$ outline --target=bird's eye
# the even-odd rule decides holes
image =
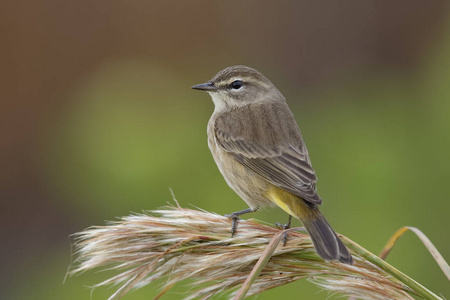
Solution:
[[[238,90],[239,89],[243,86],[243,82],[240,80],[236,80],[232,82],[231,85],[232,89]]]

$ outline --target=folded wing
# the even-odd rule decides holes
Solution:
[[[235,158],[239,162],[252,170],[274,185],[298,196],[314,205],[320,205],[322,201],[316,190],[317,177],[313,169],[299,129],[291,112],[286,103],[276,104],[266,103],[262,105],[255,105],[238,109],[222,115],[216,119],[215,128],[216,143]]]

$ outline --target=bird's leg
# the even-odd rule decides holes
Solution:
[[[289,215],[288,223],[283,225],[279,224],[281,223],[276,223],[276,226],[284,230],[289,229],[291,225],[292,217],[293,216]],[[283,242],[283,248],[286,245],[287,241],[287,233],[284,233]]]
[[[257,211],[258,208],[252,209],[253,208],[250,208],[243,210],[231,213],[232,214],[226,215],[224,216],[232,219],[231,237],[233,237],[236,231],[237,227],[237,222],[239,218],[240,220],[239,216],[244,214],[251,213]]]

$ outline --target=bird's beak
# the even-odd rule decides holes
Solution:
[[[192,86],[192,89],[200,90],[205,91],[216,91],[218,88],[211,82],[206,82],[208,83],[204,83]]]

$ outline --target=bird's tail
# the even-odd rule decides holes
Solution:
[[[301,221],[308,232],[311,238],[317,252],[324,260],[338,260],[349,265],[353,263],[352,257],[346,247],[339,238],[317,207],[315,208],[306,208],[311,210],[308,214],[302,213],[297,216]]]
[[[310,205],[301,198],[279,188],[273,186],[267,195],[269,199],[291,215],[298,218],[303,224],[310,236],[317,252],[324,260],[337,260],[347,264],[352,264],[353,260],[349,251],[339,238],[320,211],[317,206]]]

